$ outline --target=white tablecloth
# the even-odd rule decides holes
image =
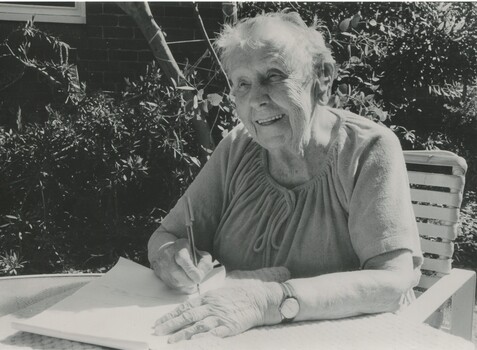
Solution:
[[[424,324],[414,324],[399,316],[391,314],[381,314],[339,320],[297,323],[272,327],[264,327],[251,330],[241,335],[225,339],[211,338],[204,338],[191,341],[186,341],[167,346],[167,349],[181,350],[188,349],[250,349],[254,350],[267,349],[277,350],[282,349],[365,349],[396,350],[400,349],[467,350],[475,349],[473,344],[461,338],[453,336]],[[33,316],[74,292],[74,290],[65,290],[53,295],[49,295],[26,306],[12,313],[0,317],[0,349],[101,349],[100,347],[23,332],[18,332],[11,327],[10,323],[15,320]]]

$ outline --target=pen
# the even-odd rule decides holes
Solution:
[[[198,266],[197,255],[195,244],[193,228],[194,215],[190,199],[187,195],[186,197],[186,206],[185,215],[188,239],[192,252],[192,256],[193,262],[196,268]],[[200,291],[200,285],[201,284],[197,283],[197,290],[199,295],[201,294]]]

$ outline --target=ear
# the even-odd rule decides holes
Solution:
[[[316,76],[315,80],[314,89],[315,103],[317,103],[324,106],[328,104],[329,99],[331,95],[331,90],[334,78],[335,70],[334,64],[330,63],[323,63],[321,69],[315,69]]]

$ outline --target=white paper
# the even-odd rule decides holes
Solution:
[[[153,334],[155,321],[164,314],[172,310],[179,304],[197,295],[182,295],[169,288],[155,276],[152,270],[121,257],[118,262],[108,273],[86,285],[69,297],[61,301],[52,307],[33,317],[24,321],[13,322],[13,326],[20,330],[50,336],[89,343],[121,349],[139,350],[159,347],[167,342],[167,336],[157,336]],[[220,287],[225,279],[225,269],[221,267],[213,270],[200,285],[201,292]]]

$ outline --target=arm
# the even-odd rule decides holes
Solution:
[[[293,279],[288,282],[294,289],[300,304],[300,311],[296,318],[296,321],[318,319],[332,319],[353,316],[361,314],[396,311],[399,307],[402,296],[413,286],[414,277],[412,257],[410,252],[406,250],[398,250],[376,256],[366,262],[364,269],[357,271],[333,273],[305,279]]]
[[[343,318],[363,314],[393,311],[398,308],[402,297],[412,286],[414,278],[412,258],[408,250],[398,250],[374,257],[366,263],[365,270],[327,274],[315,277],[289,280],[288,282],[294,290],[300,305],[300,311],[294,321]],[[201,336],[210,335],[224,337],[234,335],[256,326],[277,324],[281,322],[279,307],[284,297],[282,289],[278,283],[246,280],[242,284],[235,282],[232,286],[208,292],[204,296],[186,302],[170,313],[160,318],[156,323],[155,334],[168,334],[176,332],[169,339],[170,343]]]
[[[151,236],[148,242],[147,248],[148,252],[148,259],[152,266],[153,261],[158,259],[158,255],[161,248],[165,248],[165,246],[174,242],[179,238],[172,234],[165,231],[161,225]]]
[[[202,279],[212,267],[213,241],[215,232],[229,200],[229,196],[231,191],[230,178],[236,164],[241,158],[241,153],[247,144],[248,136],[244,132],[242,127],[237,127],[222,140],[208,161],[184,194],[174,207],[162,221],[160,227],[153,233],[148,243],[148,258],[157,276],[172,288],[177,288],[185,292],[193,292],[192,287]],[[195,242],[199,255],[198,269],[192,264],[191,253],[187,238],[187,229],[185,223],[186,196],[190,198],[195,218],[194,229]]]

